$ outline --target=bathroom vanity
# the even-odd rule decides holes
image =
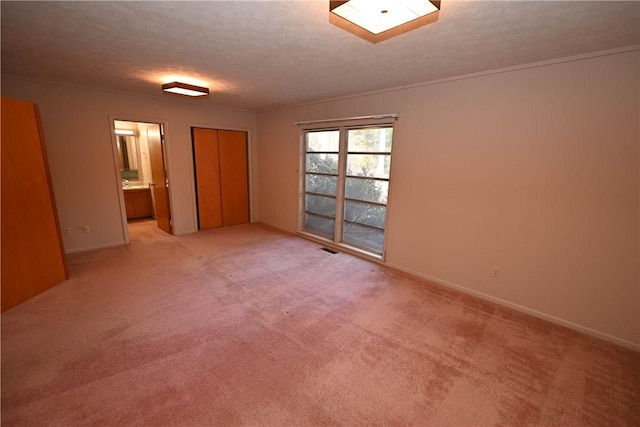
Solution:
[[[126,214],[128,220],[152,217],[153,215],[153,209],[152,205],[151,192],[148,187],[141,187],[139,188],[124,188],[124,195]]]

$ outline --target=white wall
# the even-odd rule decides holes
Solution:
[[[141,164],[139,167],[142,173],[143,181],[145,186],[147,186],[151,183],[152,179],[151,170],[151,165],[149,153],[149,149],[148,136],[147,132],[149,128],[153,128],[157,131],[157,125],[153,124],[138,123],[139,139],[139,147],[141,159]]]
[[[2,77],[2,96],[26,100],[39,104],[52,179],[61,226],[72,228],[72,235],[64,238],[65,252],[74,252],[121,244],[125,241],[122,223],[119,186],[121,182],[115,168],[111,129],[113,119],[166,123],[166,141],[174,233],[183,234],[197,231],[197,226],[195,213],[190,126],[245,130],[249,132],[249,152],[256,151],[256,113],[252,111],[210,106],[197,99],[180,100],[146,97]],[[90,224],[91,232],[85,235],[78,227]],[[251,172],[256,176],[256,159],[251,158]],[[253,218],[257,215],[257,203],[253,203]],[[254,180],[250,184],[254,192],[257,185]]]
[[[637,49],[619,53],[568,60],[375,94],[364,95],[258,114],[260,204],[260,221],[288,231],[296,230],[299,134],[294,122],[399,112],[393,150],[392,185],[388,225],[387,261],[390,265],[503,303],[640,350],[640,156],[639,55]],[[500,266],[502,278],[494,279],[489,275],[493,266]]]

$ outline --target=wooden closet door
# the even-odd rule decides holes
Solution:
[[[249,222],[248,166],[247,143],[246,132],[239,131],[219,130],[219,146],[220,168],[221,192],[223,225],[235,225]]]
[[[223,226],[222,205],[220,174],[220,165],[218,143],[218,131],[213,129],[193,128],[194,165],[195,169],[196,187],[199,229],[205,229]]]
[[[1,225],[1,310],[4,311],[40,293],[65,280],[68,276],[55,204],[37,106],[29,102],[2,98],[1,110],[1,202],[2,206]]]

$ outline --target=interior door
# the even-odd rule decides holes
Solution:
[[[168,183],[166,172],[166,167],[163,143],[162,139],[161,126],[150,127],[147,131],[148,135],[149,153],[152,177],[150,186],[155,203],[155,210],[158,228],[172,235],[171,216]]]
[[[248,156],[247,132],[197,128],[193,128],[194,165],[195,169],[197,206],[199,229],[204,229],[245,223],[249,222]]]
[[[1,312],[6,310],[46,290],[68,278],[68,274],[52,187],[37,106],[29,102],[2,97],[1,106],[1,201],[2,208],[1,221]]]
[[[224,225],[235,225],[249,222],[249,205],[248,182],[247,153],[247,143],[246,132],[239,131],[219,130],[219,145],[220,171],[222,204],[223,208],[222,212]]]
[[[194,164],[196,181],[199,228],[204,229],[219,227],[223,225],[219,156],[218,131],[210,129],[194,128],[193,133]]]

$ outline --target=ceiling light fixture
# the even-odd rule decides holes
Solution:
[[[330,8],[329,21],[333,24],[373,43],[379,42],[438,20],[441,1],[431,0],[354,0],[338,1],[330,0]]]
[[[209,89],[205,87],[202,87],[179,82],[170,82],[162,85],[162,90],[166,92],[182,95],[188,96],[195,97],[205,96],[209,94]]]
[[[115,134],[118,135],[131,136],[135,136],[137,132],[135,130],[123,129],[115,129]]]

